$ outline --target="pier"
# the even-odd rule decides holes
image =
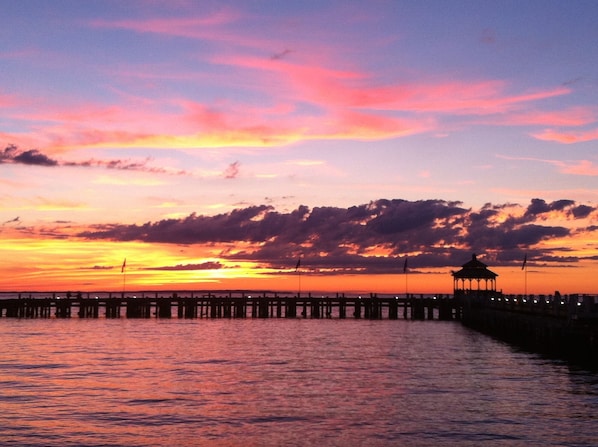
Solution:
[[[349,296],[342,294],[330,296],[308,294],[304,296],[278,294],[273,292],[259,294],[242,292],[207,293],[195,292],[178,292],[158,293],[139,292],[135,294],[90,293],[64,294],[18,293],[16,297],[0,293],[0,318],[68,318],[72,317],[85,318],[182,318],[186,319],[205,318],[333,318],[344,319],[348,318],[361,319],[457,320],[461,318],[461,305],[449,295],[433,295],[381,296],[376,294]]]
[[[469,262],[463,264],[461,270],[453,272],[455,300],[461,304],[462,323],[466,326],[531,351],[566,359],[598,367],[598,296],[573,294],[563,296],[558,292],[552,295],[505,295],[496,289],[496,279],[498,275],[487,268],[486,264],[480,262],[474,254]]]
[[[598,296],[573,294],[568,296],[552,295],[503,296],[471,295],[462,300],[462,323],[466,326],[531,351],[551,356],[572,360],[598,368]]]
[[[330,295],[243,291],[197,291],[157,292],[153,291],[120,293],[110,292],[92,293],[0,292],[0,319],[64,318],[111,319],[123,318],[236,319],[254,318],[317,319],[413,320],[459,321],[466,326],[529,350],[598,366],[598,296],[573,294],[563,295],[557,292],[553,295],[506,295],[496,289],[497,274],[488,269],[474,254],[469,262],[465,263],[460,270],[452,273],[454,284],[454,294],[422,295],[418,294],[390,295],[386,294],[348,295],[341,293]]]
[[[137,294],[80,294],[8,293],[0,292],[0,319],[68,318],[91,319],[150,319],[243,319],[248,318],[392,320],[429,321],[458,321],[466,326],[531,351],[572,360],[598,368],[598,295],[505,295],[498,292],[470,290],[451,295],[432,295],[382,296],[374,294],[358,296],[339,294],[333,296],[289,295],[273,293],[253,293],[141,292]]]

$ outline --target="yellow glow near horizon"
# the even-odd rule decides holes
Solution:
[[[215,253],[227,249],[243,250],[243,247],[209,246],[179,246],[164,244],[148,244],[137,242],[119,242],[49,239],[12,238],[3,240],[0,249],[0,269],[3,273],[0,290],[9,291],[39,290],[44,291],[120,291],[126,285],[127,290],[216,290],[231,289],[296,291],[300,287],[304,293],[321,291],[332,293],[451,293],[453,284],[449,268],[435,269],[418,269],[411,265],[406,277],[399,265],[396,274],[340,274],[333,269],[312,270],[305,261],[300,272],[294,272],[294,265],[283,271],[264,267],[255,262],[234,262],[221,259]],[[519,266],[489,268],[499,274],[497,286],[506,293],[523,293],[527,274],[527,293],[553,293],[556,289],[563,293],[592,293],[598,290],[595,277],[596,261],[585,261],[558,267],[547,267],[528,261],[527,270],[523,272]],[[219,262],[222,268],[201,268],[202,263]],[[122,262],[127,259],[125,272],[121,273]],[[185,269],[189,265],[198,267]]]

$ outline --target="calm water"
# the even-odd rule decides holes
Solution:
[[[452,322],[321,320],[104,320],[72,320],[0,320],[0,445],[31,446],[360,446],[479,446],[545,445],[566,446],[598,445],[598,375],[517,350]]]

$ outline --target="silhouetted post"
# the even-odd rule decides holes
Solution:
[[[300,268],[301,264],[301,259],[299,258],[296,265],[295,271],[298,275],[298,298],[300,297],[301,291],[301,272]]]
[[[398,319],[398,305],[396,296],[393,300],[392,297],[388,302],[388,318],[392,320],[394,320]]]
[[[354,301],[354,318],[359,319],[361,318],[361,297],[360,297]]]
[[[405,295],[407,298],[408,294],[408,258],[406,255],[404,262],[403,268],[403,272],[405,276]]]

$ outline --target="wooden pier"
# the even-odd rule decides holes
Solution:
[[[459,297],[462,304],[462,323],[466,326],[531,351],[574,361],[594,368],[598,367],[598,296],[572,294],[567,296],[553,295],[495,295],[470,293]]]
[[[186,319],[203,318],[308,318],[369,319],[450,320],[461,319],[461,307],[450,295],[425,296],[421,295],[395,296],[381,296],[374,294],[363,296],[348,296],[341,294],[330,296],[294,296],[271,293],[256,294],[232,292],[216,294],[210,293],[149,293],[141,292],[137,294],[109,294],[102,296],[91,293],[65,294],[54,293],[49,295],[20,293],[17,297],[4,298],[0,294],[0,317],[27,318],[122,318],[182,318]]]
[[[141,292],[134,294],[112,293],[58,294],[0,292],[0,319],[14,318],[23,319],[46,318],[114,319],[118,318],[143,319],[155,318],[204,319],[284,318],[292,319],[435,320],[457,320],[471,328],[530,350],[573,360],[598,367],[598,296],[584,295],[507,295],[494,291],[458,291],[453,295],[415,295],[399,296],[377,295],[347,296],[343,294],[324,296],[279,294],[274,292],[261,293],[233,292],[210,293],[196,292]]]

